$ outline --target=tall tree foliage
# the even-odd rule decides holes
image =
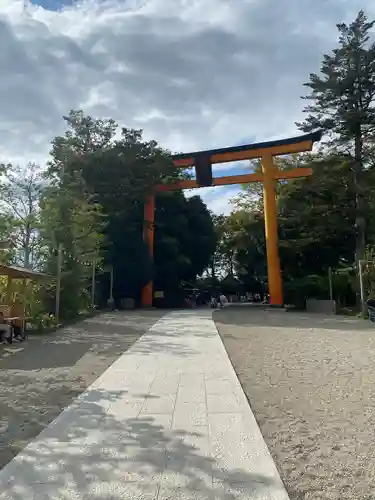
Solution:
[[[101,257],[101,247],[104,222],[101,208],[85,184],[81,170],[77,167],[80,159],[98,146],[99,140],[95,127],[93,134],[88,131],[94,120],[89,117],[85,117],[82,112],[71,112],[69,116],[64,118],[68,125],[65,135],[54,139],[52,143],[51,157],[46,174],[48,186],[44,191],[41,203],[42,209],[41,213],[42,231],[46,255],[45,267],[50,273],[57,274],[57,251],[61,244],[63,252],[61,291],[61,308],[62,316],[75,316],[87,299],[87,289],[92,265],[99,262]],[[111,121],[105,121],[103,126],[111,131]]]
[[[41,170],[39,166],[33,163],[30,163],[25,166],[14,165],[8,164],[1,167],[2,174],[0,180],[0,192],[3,227],[1,238],[11,242],[11,252],[7,252],[10,262],[26,267],[37,268],[41,265],[41,257],[40,222],[39,218],[40,214],[39,205],[41,195],[43,187],[43,182]]]
[[[356,243],[355,256],[356,262],[364,258],[366,242],[366,168],[368,164],[368,149],[374,136],[375,116],[374,100],[375,96],[375,44],[370,42],[371,30],[375,21],[369,22],[364,12],[360,11],[356,19],[350,24],[341,23],[337,25],[339,33],[339,46],[329,55],[324,56],[321,68],[321,75],[311,74],[309,82],[305,84],[312,92],[305,98],[313,102],[304,109],[308,116],[304,122],[298,125],[306,132],[320,128],[328,133],[329,140],[328,145],[348,157],[354,176],[356,215],[355,227],[356,231]]]
[[[240,201],[240,208],[234,211],[228,216],[220,215],[213,216],[213,222],[215,226],[217,241],[216,250],[209,267],[208,271],[212,278],[217,282],[227,277],[238,277],[249,289],[258,288],[258,283],[264,281],[266,273],[265,248],[263,220],[260,214],[243,209],[243,203],[246,203],[246,198],[242,197]],[[215,267],[212,269],[213,263]]]
[[[210,214],[203,202],[198,196],[187,198],[181,193],[166,193],[157,197],[155,248],[155,285],[160,289],[176,290],[182,281],[192,281],[199,275],[203,273],[215,250],[216,239]]]
[[[225,269],[225,265],[224,260],[225,260],[224,239],[224,225],[227,218],[223,215],[219,215],[211,213],[211,217],[214,229],[215,241],[215,250],[212,255],[209,263],[208,270],[212,281],[216,282],[220,276],[221,277]]]
[[[43,248],[45,257],[44,264],[44,270],[56,277],[58,261],[58,247],[62,246],[62,260],[61,299],[60,303],[61,317],[73,317],[89,304],[87,290],[92,270],[92,264],[100,262],[100,249],[102,238],[102,217],[99,206],[88,198],[79,198],[66,184],[64,191],[58,192],[54,187],[46,190],[41,201],[41,230],[44,244]]]
[[[310,274],[327,274],[328,268],[337,266],[341,263],[348,265],[352,263],[355,249],[355,233],[354,226],[356,213],[353,189],[353,173],[350,168],[347,158],[334,155],[320,155],[307,157],[302,165],[312,168],[313,176],[287,182],[281,186],[278,203],[278,213],[281,260],[285,279],[293,279]]]

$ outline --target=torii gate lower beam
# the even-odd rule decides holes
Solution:
[[[157,186],[157,192],[196,188],[210,186],[241,184],[256,182],[262,182],[264,193],[264,209],[269,291],[271,305],[283,306],[283,289],[278,248],[278,239],[276,185],[277,180],[293,179],[312,175],[312,168],[296,168],[292,170],[282,171],[272,162],[275,156],[311,151],[314,143],[321,139],[321,131],[297,137],[283,140],[192,153],[172,156],[175,166],[183,168],[195,166],[197,180],[185,180]],[[262,172],[216,178],[212,178],[212,164],[243,160],[261,158]],[[145,200],[144,217],[144,239],[148,247],[150,258],[153,259],[154,232],[155,194],[150,196]],[[144,288],[142,294],[142,306],[147,307],[153,306],[153,285],[150,281]]]

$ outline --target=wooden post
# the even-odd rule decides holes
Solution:
[[[113,298],[113,294],[114,278],[114,273],[113,264],[110,269],[110,297],[109,299],[111,303],[112,305],[114,300]]]
[[[358,263],[359,280],[360,288],[361,309],[362,316],[365,317],[367,310],[367,305],[365,299],[365,295],[363,277],[363,263],[365,263],[361,260],[359,260]]]
[[[150,259],[153,260],[154,248],[154,229],[155,207],[155,196],[150,196],[145,199],[144,214],[144,220],[143,237],[148,249]],[[142,291],[142,307],[153,307],[153,283],[151,279],[147,284]]]
[[[61,281],[62,264],[63,260],[63,247],[61,243],[58,246],[57,263],[56,292],[55,313],[55,319],[57,325],[59,321],[60,305]]]
[[[22,330],[22,334],[24,335],[26,331],[26,308],[27,300],[26,302],[27,284],[27,280],[23,278],[22,283],[22,318],[21,322],[22,326],[21,325]]]
[[[275,168],[272,155],[263,156],[262,161],[264,200],[265,233],[266,237],[267,264],[268,268],[268,283],[270,298],[270,305],[283,306],[283,293],[278,246],[277,206],[276,199],[276,181],[272,175]]]
[[[10,310],[11,308],[13,303],[12,290],[12,286],[13,280],[12,276],[8,275],[7,278],[6,300],[6,302],[8,306]]]
[[[94,307],[95,305],[95,299],[96,279],[96,259],[94,258],[92,262],[92,268],[91,287],[91,306]]]
[[[328,271],[329,287],[329,295],[331,302],[333,299],[333,278],[332,267],[329,267]]]

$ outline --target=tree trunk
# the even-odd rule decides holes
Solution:
[[[29,226],[27,225],[25,229],[26,235],[25,234],[24,249],[24,260],[23,264],[25,268],[28,268],[30,263],[30,248],[31,230]]]
[[[30,264],[30,249],[28,244],[25,248],[24,259],[24,266],[25,268],[29,268]]]
[[[357,273],[357,304],[361,305],[361,309],[364,310],[365,305],[361,303],[359,277],[359,261],[363,260],[365,256],[366,240],[366,231],[365,214],[366,204],[364,195],[363,174],[363,146],[360,125],[355,136],[355,154],[353,170],[354,175],[356,210],[356,221],[355,219],[356,237],[355,262]]]
[[[217,280],[216,279],[215,265],[215,261],[216,260],[212,259],[211,266],[211,276],[213,281]]]

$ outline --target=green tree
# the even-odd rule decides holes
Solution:
[[[83,158],[101,147],[108,146],[108,136],[112,133],[113,125],[111,120],[101,122],[102,130],[91,117],[85,117],[81,111],[72,113],[64,119],[69,127],[64,136],[56,137],[52,142],[51,158],[46,175],[49,184],[44,191],[41,204],[41,230],[46,258],[45,269],[56,275],[57,263],[57,250],[60,244],[63,248],[62,278],[61,285],[61,317],[75,316],[83,306],[87,304],[87,290],[93,261],[100,262],[105,220],[100,206],[85,182],[82,170]],[[104,132],[100,141],[100,130]]]
[[[281,261],[285,280],[300,278],[307,275],[327,275],[328,268],[344,264],[348,265],[352,263],[355,249],[355,236],[354,225],[356,213],[353,192],[353,174],[347,158],[334,155],[319,155],[315,157],[307,156],[303,165],[313,169],[313,175],[309,177],[290,181],[281,186],[278,202],[278,214]]]
[[[224,243],[223,238],[224,226],[226,218],[223,214],[216,215],[218,214],[211,213],[211,219],[213,224],[215,237],[215,250],[212,255],[209,263],[208,270],[210,274],[212,282],[215,283],[221,275],[223,271],[224,265],[223,258],[224,254],[223,243]]]
[[[52,187],[45,189],[41,203],[41,231],[44,254],[44,270],[55,276],[57,272],[57,253],[59,245],[62,245],[63,254],[60,309],[62,318],[74,317],[84,308],[88,306],[88,298],[87,289],[89,285],[93,262],[100,263],[103,223],[100,207],[90,199],[89,194],[84,197],[78,197],[73,188],[65,183],[63,188]]]
[[[71,110],[68,115],[63,117],[65,123],[67,128],[63,136],[58,136],[53,139],[51,153],[52,160],[48,163],[48,178],[51,182],[60,183],[64,173],[81,173],[80,168],[82,164],[82,158],[89,153],[97,152],[101,152],[111,147],[117,130],[117,125],[115,121],[111,119],[95,119],[89,115],[85,115],[82,110]]]
[[[253,182],[241,186],[241,192],[231,200],[234,206],[237,211],[244,211],[261,214],[263,215],[264,211],[264,199],[263,184],[260,182]],[[280,170],[289,170],[297,168],[302,163],[306,161],[306,155],[296,154],[283,157],[278,157],[274,158],[274,162]],[[261,160],[250,161],[250,170],[257,174],[262,172]],[[282,185],[289,181],[280,181],[276,183],[276,193],[279,193]]]
[[[305,131],[321,129],[327,132],[329,146],[348,157],[350,166],[353,171],[354,192],[356,208],[355,226],[356,234],[355,259],[358,265],[359,260],[363,259],[366,245],[366,175],[365,171],[368,159],[368,148],[374,134],[375,112],[374,104],[375,92],[375,44],[369,40],[374,21],[369,22],[364,12],[360,11],[355,20],[350,24],[341,23],[337,25],[339,33],[338,48],[334,49],[331,55],[324,55],[320,75],[311,74],[309,82],[305,84],[312,92],[305,98],[313,102],[304,109],[308,116],[305,121],[298,125]]]
[[[21,166],[9,164],[1,166],[2,175],[0,179],[0,186],[1,208],[3,224],[3,233],[1,237],[7,239],[11,238],[13,244],[11,251],[8,255],[8,261],[27,267],[38,268],[40,264],[41,252],[40,254],[39,210],[40,199],[43,187],[43,181],[40,167],[32,162],[25,166]]]
[[[228,225],[232,225],[233,229],[233,236],[235,240],[236,251],[235,258],[235,273],[247,287],[248,291],[254,291],[255,284],[261,283],[265,282],[267,273],[266,271],[267,263],[265,247],[264,220],[262,215],[256,212],[251,213],[241,210],[231,214],[228,221]]]
[[[236,210],[244,210],[248,212],[256,212],[263,213],[263,187],[262,183],[258,182],[253,182],[241,186],[241,191],[231,201],[234,206]],[[249,162],[249,171],[256,173],[262,173],[261,160],[254,160]]]
[[[260,283],[264,281],[266,265],[265,256],[265,246],[263,220],[261,214],[243,209],[238,209],[228,216],[213,216],[213,221],[216,232],[216,249],[214,255],[214,259],[210,265],[211,282],[217,286],[220,285],[227,289],[228,282],[232,284],[232,290],[237,289],[241,283],[247,291],[258,292],[261,288]],[[213,262],[215,263],[214,274],[211,268]]]
[[[194,196],[186,199],[183,193],[173,192],[157,196],[156,219],[155,248],[155,285],[160,289],[177,290],[182,281],[194,281],[197,275],[201,275],[209,262],[215,250],[216,240],[213,223],[208,209],[199,196]]]

